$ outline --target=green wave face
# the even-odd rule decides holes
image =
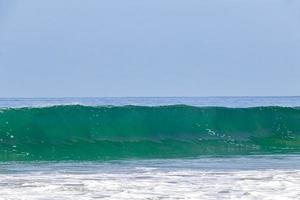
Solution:
[[[101,107],[93,107],[74,105],[58,106],[39,108],[0,109],[0,160],[4,161],[15,160],[93,160],[139,158],[175,158],[192,157],[204,155],[228,155],[274,153],[298,153],[300,149],[300,108],[274,107],[238,108],[208,107],[196,107],[180,105],[174,106],[145,107],[141,106]]]

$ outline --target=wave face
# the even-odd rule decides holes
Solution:
[[[149,107],[143,106],[104,106],[98,107],[75,105],[65,105],[39,108],[9,108],[0,110],[0,160],[5,161],[30,160],[95,160],[141,158],[174,158],[195,157],[203,155],[235,155],[275,153],[300,153],[300,108],[280,107],[230,108],[218,107],[197,107],[182,105]]]

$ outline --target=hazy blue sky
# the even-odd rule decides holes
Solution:
[[[32,97],[51,96],[191,96],[256,95],[300,95],[300,1],[294,0],[71,0],[0,0],[0,96],[5,97],[17,96]]]

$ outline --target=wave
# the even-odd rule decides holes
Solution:
[[[203,155],[230,155],[290,153],[300,153],[300,108],[284,107],[227,108],[223,107],[198,107],[183,105],[161,106],[152,107],[142,106],[93,106],[71,105],[61,105],[57,106],[36,108],[29,107],[23,108],[8,108],[0,110],[0,161],[37,160],[89,160],[147,158],[173,158],[196,157]]]

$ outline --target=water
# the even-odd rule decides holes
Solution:
[[[293,96],[291,97],[120,97],[118,98],[114,97],[92,98],[76,98],[72,97],[66,98],[0,98],[0,108],[11,107],[36,107],[56,105],[72,105],[76,104],[92,106],[115,105],[117,106],[128,105],[157,106],[162,105],[175,105],[180,104],[203,107],[204,106],[211,106],[234,107],[241,107],[270,106],[282,106],[295,107],[300,106],[300,96]]]
[[[111,98],[15,99],[0,99],[0,151],[2,155],[0,163],[0,200],[17,199],[147,199],[297,199],[300,195],[300,155],[298,150],[300,129],[298,129],[300,97],[220,97],[198,98],[173,98]],[[196,120],[200,125],[208,124],[209,130],[194,125]],[[96,128],[96,122],[104,122],[104,129]],[[103,117],[102,120],[92,117],[91,111]],[[103,143],[104,140],[109,141],[111,146]],[[202,136],[200,143],[194,140]],[[174,104],[189,105],[173,107]],[[157,118],[152,118],[153,111]],[[147,143],[137,143],[143,140]],[[123,105],[136,105],[129,107]],[[27,128],[32,128],[28,133]],[[73,105],[66,107],[61,105]]]
[[[0,199],[62,199],[135,199],[297,199],[300,195],[299,185],[300,183],[300,156],[249,156],[247,157],[215,158],[183,159],[163,160],[116,161],[104,162],[57,162],[50,163],[46,162],[18,163],[2,163],[0,173]]]

